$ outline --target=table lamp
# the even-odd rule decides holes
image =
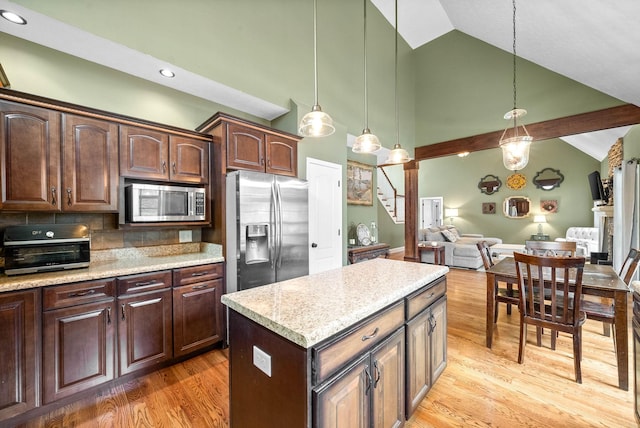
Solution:
[[[537,234],[541,236],[543,235],[543,223],[546,223],[546,216],[544,215],[535,215],[533,221],[534,223],[538,223],[538,230]]]
[[[450,224],[453,224],[453,219],[454,217],[458,217],[458,209],[456,208],[446,208],[445,211],[445,217],[448,217],[450,220]]]

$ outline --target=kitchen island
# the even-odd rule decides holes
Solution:
[[[400,426],[421,400],[446,365],[446,279],[447,267],[385,259],[375,259],[329,271],[225,295],[221,301],[229,307],[230,387],[230,415],[232,428],[255,427],[368,426],[371,417],[383,426]]]

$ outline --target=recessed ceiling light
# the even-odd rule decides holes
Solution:
[[[463,152],[461,152],[456,155],[459,157],[465,157],[469,155],[469,152],[467,151]]]
[[[164,68],[159,70],[160,74],[165,77],[170,78],[171,78],[175,77],[175,73],[173,71]]]
[[[13,12],[5,10],[0,10],[0,15],[7,20],[13,23],[21,25],[25,25],[27,23],[26,19],[25,19],[19,15]]]

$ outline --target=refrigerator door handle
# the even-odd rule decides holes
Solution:
[[[276,183],[275,185],[276,187],[277,213],[278,211],[277,220],[277,268],[281,268],[282,246],[283,237],[282,200],[280,188],[280,185]]]
[[[270,264],[272,269],[274,269],[277,257],[277,249],[278,245],[277,240],[277,227],[278,211],[276,195],[275,185],[276,184],[272,183],[271,188],[271,210],[272,218],[270,221],[269,252]]]

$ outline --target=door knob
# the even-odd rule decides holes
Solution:
[[[312,249],[313,248],[317,248],[318,244],[317,246],[317,242],[316,244],[315,242],[311,244]]]

